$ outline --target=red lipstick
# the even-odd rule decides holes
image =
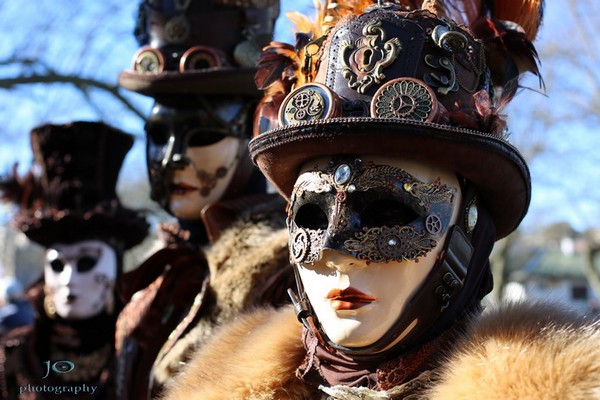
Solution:
[[[373,302],[378,300],[377,297],[371,296],[364,293],[359,290],[352,287],[349,287],[345,289],[331,289],[325,298],[331,301],[331,306],[336,310],[352,310],[360,308]]]
[[[199,189],[196,187],[183,182],[179,182],[181,183],[175,183],[170,186],[171,193],[176,194],[182,194],[186,193],[190,191],[196,191]]]

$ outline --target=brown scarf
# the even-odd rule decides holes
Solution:
[[[456,329],[452,329],[442,334],[412,351],[400,355],[388,360],[359,360],[351,358],[334,349],[328,350],[311,331],[305,328],[303,332],[303,342],[307,353],[303,362],[296,373],[299,378],[315,386],[323,385],[330,386],[366,387],[370,389],[380,391],[387,390],[403,384],[413,379],[422,373],[433,368],[439,360],[445,349],[451,347],[456,335]]]

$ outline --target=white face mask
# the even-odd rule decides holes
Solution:
[[[371,345],[384,336],[408,306],[408,302],[423,283],[438,259],[448,232],[447,230],[435,246],[415,260],[391,260],[379,262],[357,258],[341,251],[329,248],[323,248],[317,261],[299,264],[300,278],[309,301],[323,330],[332,342],[343,347],[356,348]],[[426,184],[434,183],[437,179],[455,193],[452,205],[453,213],[449,224],[454,225],[461,200],[460,188],[455,174],[441,169],[410,161],[386,157],[358,157],[367,162],[399,168]],[[307,172],[316,168],[326,172],[328,160],[307,163],[295,186],[306,185],[311,178]]]
[[[117,272],[117,258],[115,250],[104,242],[97,240],[88,240],[71,244],[56,244],[46,250],[44,270],[46,293],[50,298],[56,310],[56,314],[65,319],[86,319],[99,314],[112,299]]]
[[[202,209],[207,205],[215,202],[222,198],[233,176],[239,161],[239,155],[243,140],[235,137],[227,137],[211,145],[190,147],[186,149],[185,155],[189,162],[184,168],[173,170],[169,200],[169,209],[176,217],[186,220],[200,220]]]

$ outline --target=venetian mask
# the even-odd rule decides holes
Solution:
[[[360,157],[356,158],[321,159],[305,164],[292,193],[288,223],[290,234],[290,251],[292,260],[297,266],[302,287],[312,308],[318,324],[333,344],[345,347],[357,348],[371,345],[385,335],[409,306],[411,298],[422,285],[439,257],[449,228],[455,221],[460,201],[459,183],[454,173],[412,161],[387,157]]]
[[[44,273],[46,294],[50,299],[57,315],[65,319],[87,319],[99,314],[113,301],[113,290],[117,274],[117,256],[115,250],[104,242],[97,240],[88,240],[70,244],[56,244],[47,249],[45,255]]]
[[[196,98],[193,102],[184,104],[176,103],[167,105],[157,102],[154,107],[146,127],[147,141],[147,159],[153,199],[157,201],[178,218],[193,220],[199,219],[201,210],[207,205],[219,200],[228,188],[246,144],[245,133],[247,114],[247,103],[239,101],[213,99],[209,101],[205,99]]]

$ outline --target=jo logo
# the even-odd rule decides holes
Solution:
[[[42,379],[47,378],[51,370],[56,373],[63,374],[71,372],[75,368],[75,364],[73,362],[65,360],[58,361],[51,363],[49,360],[42,363],[46,366],[46,373]]]

